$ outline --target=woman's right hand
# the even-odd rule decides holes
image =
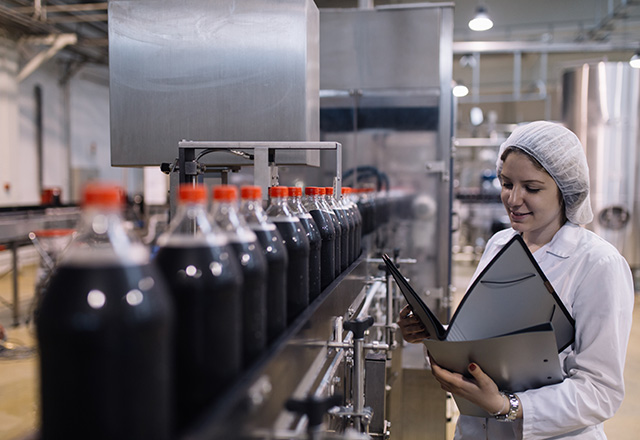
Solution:
[[[406,305],[399,313],[399,319],[397,323],[402,333],[403,339],[410,343],[419,343],[423,340],[429,338],[429,335],[425,328],[419,319],[414,315],[410,306]]]

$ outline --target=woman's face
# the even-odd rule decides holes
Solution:
[[[502,185],[501,198],[509,216],[512,227],[517,231],[521,232],[525,240],[532,240],[541,244],[548,242],[562,226],[564,218],[560,192],[553,178],[544,170],[538,167],[523,153],[514,151],[505,158],[500,176]]]

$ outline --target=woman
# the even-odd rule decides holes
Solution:
[[[634,294],[632,275],[627,263],[614,247],[593,233],[579,226],[589,223],[593,218],[589,198],[588,168],[582,145],[573,133],[560,125],[542,120],[518,127],[500,147],[497,164],[497,173],[502,184],[501,199],[510,218],[511,228],[497,233],[489,240],[474,276],[478,275],[515,233],[520,235],[576,322],[575,342],[559,354],[564,376],[563,382],[511,394],[502,392],[476,363],[468,365],[470,379],[446,370],[431,362],[432,372],[444,390],[473,402],[495,416],[491,418],[459,416],[455,439],[606,439],[602,423],[615,414],[624,396],[623,370],[632,317]],[[401,312],[398,323],[407,342],[419,342],[428,336],[417,319],[406,306]]]

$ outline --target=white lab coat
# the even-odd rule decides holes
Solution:
[[[627,262],[613,246],[590,231],[571,223],[567,222],[548,243],[534,253],[534,257],[576,322],[575,343],[559,354],[564,376],[562,383],[516,393],[522,404],[524,418],[511,423],[476,417],[460,416],[456,430],[455,440],[547,439],[606,439],[602,422],[612,417],[621,404],[624,394],[623,372],[632,318],[634,292],[632,276]],[[512,228],[496,233],[489,241],[475,273],[474,279],[516,232]]]

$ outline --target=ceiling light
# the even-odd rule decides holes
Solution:
[[[476,14],[474,18],[469,21],[468,25],[471,30],[476,31],[485,31],[493,27],[493,22],[489,17],[486,8],[482,6],[478,6],[476,10]]]
[[[463,84],[459,83],[454,86],[452,92],[455,97],[463,97],[468,95],[469,91],[469,89]]]
[[[630,66],[634,68],[640,68],[640,51],[637,51],[631,58],[629,62]]]

